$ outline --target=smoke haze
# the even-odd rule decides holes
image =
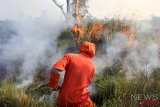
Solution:
[[[132,26],[134,30],[131,30],[137,33],[136,34],[135,39],[138,44],[139,44],[136,48],[133,44],[133,43],[130,45],[128,45],[128,37],[121,32],[117,32],[114,36],[113,40],[107,43],[106,48],[106,55],[104,55],[100,57],[96,57],[94,60],[97,66],[98,73],[100,73],[105,66],[109,66],[108,67],[115,63],[117,61],[121,62],[123,69],[125,69],[128,71],[126,75],[131,76],[131,74],[143,71],[145,71],[146,74],[150,74],[151,73],[155,70],[160,67],[160,62],[159,58],[160,58],[159,52],[160,40],[160,17],[154,17],[150,20],[138,21],[132,22],[135,24]]]
[[[35,72],[37,68],[42,68],[45,64],[49,69],[54,62],[54,61],[61,56],[60,52],[57,52],[56,43],[57,37],[61,31],[62,30],[64,29],[63,24],[63,19],[60,20],[52,19],[49,14],[43,12],[39,17],[35,18],[22,17],[17,20],[13,20],[11,21],[7,20],[5,21],[1,21],[0,44],[0,59],[1,68],[0,70],[1,74],[5,74],[6,73],[12,75],[12,73],[19,71],[22,73],[19,78],[24,80],[23,83],[30,82],[33,80],[33,76],[34,70]]]
[[[18,78],[24,80],[22,84],[24,85],[29,83],[33,81],[34,72],[39,68],[43,68],[43,66],[49,69],[55,61],[59,59],[63,54],[63,50],[57,51],[56,40],[61,31],[65,30],[64,24],[64,20],[59,9],[53,4],[51,0],[43,0],[40,3],[39,0],[13,0],[15,1],[7,0],[2,0],[0,6],[0,20],[1,18],[0,25],[0,78],[4,79],[6,74],[11,74],[20,70],[21,74]],[[137,71],[141,71],[145,69],[149,74],[156,68],[158,68],[160,63],[159,58],[159,48],[160,40],[158,39],[160,35],[160,18],[152,18],[151,20],[137,21],[135,26],[136,38],[140,42],[144,40],[145,42],[140,45],[139,47],[135,48],[132,46],[127,46],[126,44],[127,38],[120,32],[117,33],[111,43],[107,43],[106,50],[107,54],[103,55],[104,56],[94,58],[94,61],[97,67],[97,73],[99,73],[106,65],[109,66],[113,64],[115,60],[120,60],[122,63],[124,68],[128,69],[129,73]],[[127,50],[127,54],[125,58],[120,58],[119,54],[126,49]]]

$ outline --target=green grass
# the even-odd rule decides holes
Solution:
[[[94,101],[97,106],[98,107],[139,107],[140,105],[138,100],[131,99],[131,95],[139,95],[137,94],[151,95],[156,94],[159,99],[160,97],[160,74],[158,73],[153,73],[153,75],[148,76],[143,73],[139,73],[135,75],[132,78],[128,79],[124,76],[120,75],[106,75],[108,74],[99,77],[97,81],[94,81],[96,93],[91,95],[91,99]],[[21,89],[17,89],[15,84],[11,83],[5,83],[0,85],[0,103],[1,107],[55,107],[52,102],[47,101],[40,101],[38,100],[39,96],[45,93],[46,89],[45,90],[46,85],[47,84],[43,83],[38,82],[40,83],[35,83],[30,85],[25,88]],[[153,106],[148,106],[151,107]]]
[[[141,94],[150,95],[157,94],[158,98],[160,98],[160,74],[155,74],[151,76],[148,76],[142,73],[138,73],[140,74],[134,75],[131,79],[127,79],[121,75],[104,75],[103,77],[99,77],[97,81],[93,81],[95,82],[95,88],[97,92],[97,93],[91,96],[92,100],[96,103],[97,107],[136,107],[140,106],[139,101],[131,99],[131,95],[136,95]],[[2,107],[50,107],[54,107],[52,103],[50,102],[40,101],[38,100],[39,96],[39,95],[43,94],[43,91],[45,91],[46,83],[42,83],[38,82],[40,83],[35,83],[28,86],[27,88],[19,89],[16,88],[15,84],[9,83],[2,84],[0,87],[0,103]],[[28,92],[27,93],[27,94],[24,93]]]
[[[136,107],[140,106],[139,101],[136,100],[130,97],[133,95],[137,95],[139,94],[148,95],[152,95],[156,94],[157,97],[160,98],[160,75],[158,74],[154,77],[148,76],[142,73],[140,73],[136,75],[131,79],[126,79],[125,77],[119,76],[107,76],[105,75],[101,80],[94,84],[97,92],[95,95],[92,95],[92,98],[98,107],[104,106],[105,107]],[[148,107],[152,107],[151,105]],[[145,99],[144,97],[143,99]]]
[[[50,102],[43,101],[39,101],[37,98],[33,98],[33,97],[26,94],[25,95],[25,90],[23,89],[17,89],[15,84],[11,83],[3,83],[5,84],[1,84],[0,87],[0,107],[54,107],[52,103]]]

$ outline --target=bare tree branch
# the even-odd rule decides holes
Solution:
[[[56,6],[60,8],[61,11],[64,16],[65,18],[66,16],[66,14],[63,8],[63,5],[59,5],[56,0],[52,0],[55,4]]]
[[[70,16],[71,14],[70,7],[71,3],[70,5],[70,0],[66,0],[67,4],[67,14],[66,12],[67,16]]]

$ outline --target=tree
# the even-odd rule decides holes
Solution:
[[[88,0],[73,0],[73,6],[74,4],[73,11],[74,13],[78,13],[79,15],[79,13],[83,16],[87,13],[88,13],[87,9],[87,5],[86,5]]]
[[[69,0],[66,0],[67,8],[65,13],[65,11],[63,7],[63,5],[58,4],[56,0],[53,0],[54,4],[58,7],[59,7],[59,8],[64,16],[66,21],[68,22],[71,16],[73,15],[78,21],[81,20],[82,16],[82,15],[79,14],[81,11],[84,17],[84,13],[87,12],[86,9],[87,5],[86,7],[86,1],[88,0],[71,0],[73,1]]]
[[[53,0],[54,4],[60,9],[65,18],[66,18],[66,14],[63,8],[63,5],[58,4],[56,0]],[[68,1],[70,0],[66,0]],[[67,3],[68,3],[68,2],[67,1]],[[67,8],[67,10],[68,10],[68,9]]]

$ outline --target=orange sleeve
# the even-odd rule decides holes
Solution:
[[[69,61],[69,54],[66,54],[65,56],[53,65],[53,68],[57,69],[61,71],[65,70],[65,68]],[[48,86],[49,87],[53,88],[57,86],[58,86],[58,82],[60,77],[60,74],[55,72],[50,71],[50,80]]]
[[[58,73],[50,72],[50,80],[48,86],[48,87],[53,88],[57,86],[58,86],[59,78],[60,78],[60,74]]]
[[[53,65],[53,68],[57,69],[62,71],[66,69],[65,68],[69,62],[69,58],[70,60],[69,55],[70,54],[66,54],[65,56]]]

